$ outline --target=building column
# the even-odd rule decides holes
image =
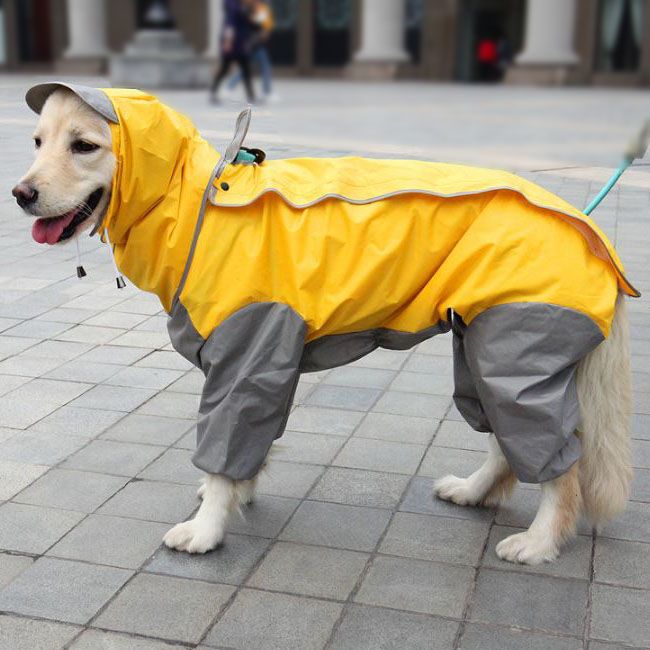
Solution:
[[[575,0],[528,0],[527,6],[524,49],[515,59],[515,64],[509,69],[506,81],[513,83],[536,83],[546,85],[557,85],[569,82],[579,62],[579,58],[574,49],[576,18],[576,7]]]
[[[405,9],[404,0],[362,0],[361,13],[361,47],[354,55],[352,64],[347,67],[347,76],[354,78],[371,78],[378,79],[395,77],[399,64],[409,61],[409,56],[404,46],[405,22]]]
[[[104,69],[107,55],[107,49],[105,11],[104,0],[67,0],[67,12],[68,46],[59,67],[69,71],[86,72],[99,72]]]
[[[207,27],[208,31],[207,38],[207,47],[204,52],[205,58],[216,59],[220,57],[220,42],[223,20],[223,0],[208,0],[207,5]]]

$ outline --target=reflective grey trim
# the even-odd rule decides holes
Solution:
[[[59,82],[51,82],[34,85],[27,92],[25,98],[27,104],[35,113],[40,114],[46,101],[52,93],[61,88],[67,88],[76,94],[80,99],[106,119],[115,123],[119,122],[118,117],[112,103],[109,98],[102,90],[95,88],[82,85]]]
[[[436,324],[417,333],[411,333],[381,328],[338,335],[329,335],[313,340],[306,345],[300,365],[301,372],[314,372],[347,364],[368,354],[379,347],[388,349],[403,350],[408,349],[438,334],[448,332],[451,324],[441,321]]]
[[[197,429],[197,449],[192,460],[197,467],[209,473],[223,474],[235,480],[249,479],[256,475],[263,463],[273,441],[283,433],[299,376],[299,365],[307,328],[302,318],[288,306],[277,303],[256,303],[239,310],[216,328],[200,350],[200,364],[207,378],[201,399]]]
[[[523,482],[538,483],[551,480],[565,473],[580,456],[580,442],[574,433],[579,423],[579,408],[575,378],[577,363],[598,345],[604,338],[596,323],[578,311],[553,305],[537,303],[515,303],[493,307],[478,315],[463,333],[464,357],[472,377],[481,404],[503,452],[516,475]]]
[[[205,341],[194,326],[185,307],[180,301],[176,301],[172,306],[167,323],[167,327],[171,342],[175,350],[178,352],[197,367],[201,368],[200,351]]]

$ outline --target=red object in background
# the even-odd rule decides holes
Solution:
[[[485,64],[494,64],[498,62],[498,49],[497,42],[487,38],[480,41],[477,48],[477,58],[480,63]]]

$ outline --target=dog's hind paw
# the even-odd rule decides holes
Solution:
[[[215,548],[222,542],[224,534],[218,527],[196,519],[191,520],[177,524],[165,534],[163,541],[166,546],[170,548],[191,553],[205,553]]]
[[[496,553],[499,558],[509,562],[532,565],[536,565],[555,560],[559,554],[556,544],[552,540],[530,532],[529,530],[524,532],[512,535],[499,542],[496,547]]]
[[[449,475],[435,481],[433,493],[440,499],[453,502],[458,505],[476,505],[480,499],[480,495],[476,495],[470,488],[468,484],[468,480],[457,477],[453,475]]]

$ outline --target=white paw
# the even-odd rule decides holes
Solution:
[[[450,501],[459,505],[477,505],[479,498],[468,486],[468,480],[457,477],[452,475],[448,475],[434,482],[434,495],[443,500]]]
[[[553,540],[547,536],[543,536],[528,531],[512,535],[499,542],[496,547],[496,553],[499,558],[506,561],[523,564],[534,565],[555,560],[559,554],[557,547]]]
[[[177,524],[165,534],[163,541],[166,546],[181,551],[185,551],[189,553],[205,553],[215,548],[222,542],[224,534],[222,529],[217,526],[195,518],[191,520]]]

